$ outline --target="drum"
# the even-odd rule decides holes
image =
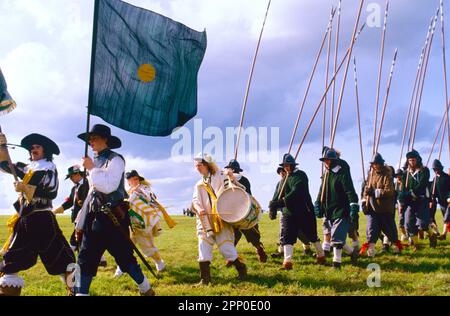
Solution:
[[[236,187],[225,189],[218,197],[216,206],[218,214],[223,221],[238,229],[246,230],[254,227],[258,222],[261,211],[261,207],[259,203],[243,189]]]

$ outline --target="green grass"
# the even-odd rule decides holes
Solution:
[[[212,265],[213,286],[197,288],[193,286],[199,279],[199,272],[197,260],[197,240],[195,232],[195,219],[186,217],[174,217],[179,224],[171,230],[165,227],[163,234],[155,240],[167,265],[167,271],[156,281],[148,271],[144,271],[155,288],[157,295],[192,295],[197,296],[213,295],[238,296],[269,295],[277,296],[286,295],[398,295],[402,296],[409,295],[450,295],[450,241],[439,242],[437,249],[430,249],[426,240],[421,241],[424,249],[414,254],[408,249],[398,256],[390,254],[379,254],[373,259],[361,258],[357,266],[351,266],[348,257],[344,257],[341,271],[334,271],[330,266],[316,266],[314,258],[303,256],[300,244],[296,244],[294,267],[293,271],[280,271],[282,260],[269,258],[268,262],[264,264],[258,262],[253,248],[243,238],[238,246],[238,251],[248,264],[249,278],[246,282],[236,281],[237,273],[234,268],[226,268],[223,259],[216,248]],[[101,268],[91,287],[91,295],[138,295],[136,287],[132,280],[126,275],[118,279],[112,278],[116,267],[111,255],[107,254],[108,264],[107,268]],[[65,295],[65,291],[59,277],[49,276],[42,265],[38,260],[38,264],[29,270],[20,273],[26,285],[21,295],[36,295],[55,296]],[[270,221],[265,213],[260,223],[263,242],[269,255],[275,250],[278,237],[279,221]],[[371,262],[381,265],[381,288],[368,288],[366,281],[371,272],[366,269]],[[68,239],[72,231],[72,225],[68,217],[58,217],[61,228]],[[7,235],[5,224],[8,217],[0,215],[0,243],[5,242]],[[362,217],[360,232],[364,242],[365,220]],[[442,219],[439,213],[439,227],[442,228]]]

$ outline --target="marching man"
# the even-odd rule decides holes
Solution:
[[[341,166],[339,160],[337,153],[334,149],[328,149],[320,160],[324,163],[326,169],[314,208],[317,218],[323,218],[325,215],[325,221],[324,226],[330,227],[331,239],[331,245],[333,248],[333,267],[338,269],[341,267],[342,255],[342,251],[346,243],[346,239],[350,226],[350,222],[351,218],[357,218],[359,210],[358,199],[349,170]],[[356,263],[358,252],[356,247],[346,246],[351,250],[352,264]],[[322,201],[322,191],[325,190],[323,196]]]
[[[392,244],[392,249],[394,253],[399,253],[403,247],[398,239],[398,233],[395,221],[395,192],[392,172],[389,167],[385,165],[385,161],[381,155],[376,153],[371,162],[371,170],[367,181],[364,190],[363,198],[361,202],[363,211],[367,219],[367,226],[366,230],[367,242],[361,249],[361,255],[367,251],[369,257],[375,257],[375,245],[381,234],[382,231]]]
[[[442,164],[438,159],[433,162],[433,170],[436,176],[435,191],[433,196],[432,194],[432,199],[431,203],[439,204],[441,211],[443,215],[444,223],[443,231],[439,238],[441,241],[446,239],[447,232],[450,232],[450,180],[450,176],[444,172],[444,168]]]
[[[133,255],[133,249],[129,239],[129,218],[128,213],[129,205],[123,201],[127,198],[124,182],[125,164],[124,158],[111,149],[121,148],[121,142],[119,138],[112,136],[110,128],[104,125],[98,124],[93,126],[89,134],[84,133],[77,136],[83,141],[87,138],[90,146],[96,155],[93,161],[90,157],[83,158],[83,167],[88,171],[90,188],[88,196],[76,219],[77,241],[81,243],[78,260],[81,271],[80,285],[77,296],[88,296],[91,283],[93,278],[96,274],[103,253],[107,250],[112,255],[122,271],[128,273],[138,286],[140,294],[144,296],[153,296],[155,293]]]
[[[413,251],[418,251],[418,238],[419,228],[428,233],[431,247],[436,247],[437,237],[430,225],[429,205],[428,204],[429,200],[427,187],[428,188],[430,173],[429,169],[423,165],[421,155],[415,150],[413,150],[407,154],[407,161],[408,167],[404,176],[403,177],[404,189],[400,197],[401,202],[405,208],[405,222],[408,235]]]
[[[258,223],[251,229],[245,230],[241,230],[236,228],[234,229],[235,235],[235,245],[236,247],[243,234],[245,236],[246,240],[254,246],[260,262],[267,262],[267,256],[263,247],[261,240],[261,234],[259,230]],[[234,176],[239,183],[244,186],[247,193],[252,195],[251,190],[251,186],[249,180],[244,176],[240,174],[243,170],[241,169],[240,164],[235,160],[233,158],[225,168],[233,171]]]
[[[14,205],[17,214],[12,237],[0,265],[0,296],[19,296],[24,285],[23,279],[18,276],[18,272],[27,270],[35,265],[39,256],[45,268],[50,275],[60,275],[70,296],[72,292],[70,285],[70,265],[75,263],[75,257],[58,224],[52,211],[52,200],[56,198],[58,189],[58,175],[56,167],[53,161],[53,155],[59,155],[60,151],[55,142],[41,134],[30,134],[21,140],[21,146],[29,151],[31,163],[27,165],[20,162],[13,166],[17,175],[23,181],[15,182],[15,188],[20,197]],[[0,167],[4,172],[13,173],[8,164],[8,155],[2,149]],[[4,134],[0,134],[0,147],[6,145],[7,141]]]
[[[216,204],[217,198],[224,189],[224,183],[230,179],[236,186],[243,187],[235,179],[232,170],[226,168],[222,175],[217,166],[210,155],[206,154],[200,154],[194,159],[195,167],[201,176],[201,180],[195,184],[192,203],[193,209],[196,213],[197,217],[197,224],[198,246],[199,256],[198,260],[200,269],[201,279],[199,285],[207,285],[211,282],[210,265],[213,258],[213,248],[216,243],[220,252],[226,261],[231,262],[237,270],[241,281],[247,278],[247,267],[241,260],[238,255],[234,242],[234,232],[233,227],[220,219],[216,209]]]
[[[305,173],[297,168],[297,164],[294,158],[289,154],[284,154],[282,165],[287,173],[287,180],[281,200],[277,195],[270,203],[270,217],[272,220],[276,219],[277,210],[282,207],[284,211],[281,224],[282,225],[281,234],[281,244],[284,249],[284,254],[283,269],[290,270],[293,268],[293,247],[299,237],[299,232],[304,233],[307,239],[313,244],[316,249],[317,255],[317,264],[325,264],[325,254],[322,248],[320,240],[317,235],[317,228],[316,219],[314,215],[314,208],[309,191],[308,178]]]
[[[55,215],[59,214],[63,214],[65,210],[72,208],[71,219],[73,224],[88,194],[89,188],[89,184],[87,180],[84,173],[78,165],[74,165],[68,169],[68,172],[65,179],[70,178],[74,185],[71,190],[70,196],[68,197],[62,205],[53,211]],[[76,240],[75,228],[69,241],[71,247],[74,252],[79,250],[78,243]],[[106,258],[103,255],[99,266],[106,266],[107,264]]]

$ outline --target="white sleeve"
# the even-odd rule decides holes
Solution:
[[[194,208],[197,213],[204,211],[205,211],[201,201],[201,195],[198,184],[196,185],[194,189],[192,204]]]
[[[105,194],[109,194],[117,190],[125,170],[125,162],[119,157],[114,157],[108,164],[107,168],[94,168],[90,170],[89,181],[90,185],[94,187],[96,190]]]

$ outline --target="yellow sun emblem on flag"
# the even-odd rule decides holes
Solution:
[[[137,73],[139,79],[145,83],[147,83],[151,82],[155,79],[156,75],[156,69],[150,64],[143,64],[138,68]]]

